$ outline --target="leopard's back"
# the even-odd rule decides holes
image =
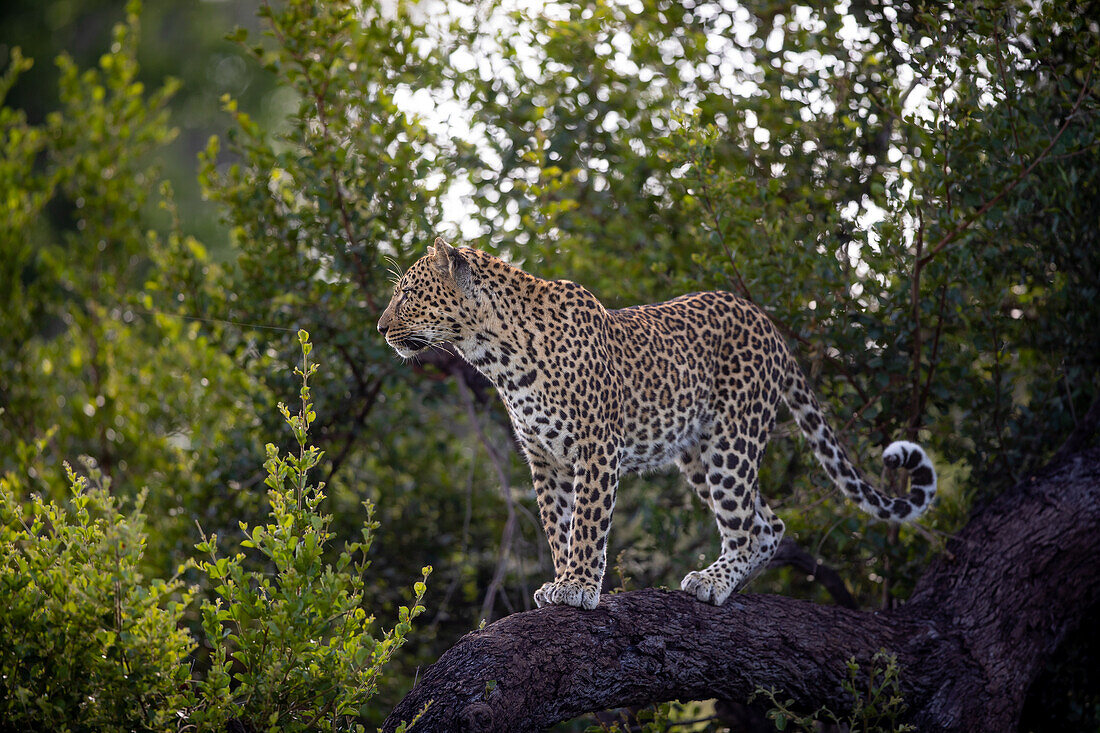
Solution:
[[[623,408],[624,470],[651,470],[673,462],[683,452],[696,448],[703,437],[713,432],[713,422],[724,418],[741,403],[770,397],[773,404],[780,398],[779,389],[763,389],[762,380],[779,380],[786,349],[774,328],[756,306],[725,291],[692,293],[664,302],[608,311],[607,340],[614,377],[623,384]]]

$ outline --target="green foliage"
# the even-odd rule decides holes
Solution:
[[[652,733],[664,733],[668,731],[682,731],[686,733],[717,733],[728,729],[716,714],[713,701],[683,703],[679,701],[671,701],[656,704],[638,709],[628,709],[605,712],[596,723],[585,728],[586,733],[623,733],[627,732]]]
[[[412,603],[398,609],[396,626],[374,637],[374,618],[366,609],[367,554],[377,525],[368,502],[360,541],[346,542],[332,564],[323,557],[333,538],[330,515],[321,513],[325,485],[309,483],[323,453],[308,443],[310,426],[315,420],[309,380],[316,370],[307,333],[301,330],[300,407],[296,414],[279,405],[299,449],[284,455],[272,444],[264,466],[271,505],[270,522],[257,527],[241,522],[245,546],[260,555],[251,564],[244,553],[222,556],[215,535],[205,539],[195,548],[210,558],[197,563],[215,597],[200,604],[205,645],[214,650],[203,674],[192,678],[192,637],[184,628],[185,613],[195,594],[177,578],[148,580],[141,570],[148,535],[141,492],[132,511],[124,514],[107,478],[91,459],[85,459],[90,480],[67,471],[72,494],[66,506],[34,495],[27,500],[25,476],[41,471],[41,454],[53,432],[34,446],[16,446],[22,470],[0,476],[0,609],[0,629],[8,641],[0,655],[0,702],[5,722],[28,729],[89,730],[168,730],[185,721],[202,729],[223,728],[232,720],[251,730],[363,730],[360,720],[377,689],[382,670],[409,637],[413,620],[422,613],[429,566],[413,587]]]
[[[204,539],[196,548],[210,558],[199,563],[215,592],[216,600],[202,602],[203,630],[214,649],[211,669],[199,686],[198,707],[192,717],[200,727],[217,728],[234,719],[253,731],[364,730],[356,721],[375,692],[381,671],[409,635],[412,620],[423,612],[424,581],[415,584],[412,605],[400,607],[397,625],[375,640],[370,631],[375,619],[363,607],[367,555],[376,527],[369,502],[360,541],[345,543],[334,565],[324,561],[323,554],[331,538],[331,516],[320,513],[324,484],[310,484],[309,474],[319,463],[322,453],[308,442],[310,427],[315,420],[309,380],[319,366],[308,359],[312,349],[307,332],[298,331],[303,363],[294,372],[301,378],[300,407],[295,415],[282,403],[278,406],[298,445],[297,453],[282,455],[274,445],[268,443],[265,467],[271,511],[268,524],[250,527],[243,523],[244,547],[256,550],[262,558],[261,570],[250,569],[243,553],[221,557],[216,535]],[[431,570],[430,566],[422,570],[425,581]]]
[[[6,641],[0,652],[0,716],[8,728],[22,730],[174,730],[185,701],[184,689],[189,678],[187,659],[195,643],[182,626],[184,612],[192,598],[179,579],[147,580],[141,571],[147,531],[143,495],[126,512],[110,493],[110,480],[89,462],[89,478],[79,476],[67,468],[71,495],[66,503],[48,501],[37,495],[26,498],[24,481],[12,471],[0,478],[0,615],[0,633]],[[33,451],[21,445],[19,451],[29,461],[46,446],[41,440]]]
[[[44,176],[29,176],[36,157],[47,143],[45,131],[27,124],[25,113],[5,105],[0,108],[0,130],[2,134],[2,154],[0,158],[0,185],[6,194],[4,217],[0,218],[0,241],[12,243],[8,245],[13,251],[17,245],[21,251],[28,244],[14,241],[42,209],[53,183]],[[23,57],[21,50],[17,47],[11,50],[11,56],[0,82],[0,103],[5,100],[11,88],[21,74],[33,67],[33,61]],[[6,257],[2,259],[4,281],[15,283],[20,272],[15,266],[28,255],[24,253],[20,258]],[[16,302],[18,293],[14,290],[5,290],[4,312]]]
[[[274,130],[262,128],[230,95],[223,98],[223,109],[233,117],[225,154],[222,140],[212,137],[200,157],[200,176],[207,196],[220,203],[238,253],[222,284],[234,296],[231,303],[210,303],[245,320],[289,328],[277,346],[281,358],[292,364],[297,349],[290,326],[307,322],[324,341],[338,347],[342,359],[333,366],[342,399],[346,383],[359,382],[353,397],[354,405],[371,402],[389,362],[377,340],[362,338],[359,330],[379,312],[390,289],[386,256],[405,261],[420,255],[439,218],[437,194],[447,172],[434,139],[395,104],[396,85],[415,81],[428,89],[439,74],[437,60],[417,49],[429,34],[425,25],[409,15],[403,2],[392,15],[344,1],[319,4],[297,0],[276,8],[265,5],[260,12],[271,42],[254,44],[247,30],[239,29],[230,36],[279,82],[281,92],[292,100],[291,110]],[[332,411],[329,420],[350,420],[358,410]],[[348,422],[317,425],[323,434],[344,429]],[[267,365],[273,378],[285,379],[286,370],[278,363]],[[193,303],[199,316],[207,303]],[[319,392],[322,405],[332,398]]]
[[[814,731],[823,723],[830,723],[855,733],[870,733],[885,731],[898,733],[916,730],[913,726],[899,722],[907,708],[900,693],[899,682],[901,671],[895,656],[881,649],[872,658],[869,672],[860,675],[860,667],[854,657],[847,662],[847,677],[841,684],[842,690],[854,700],[851,709],[847,714],[837,714],[823,706],[810,715],[801,715],[791,709],[795,702],[792,698],[780,703],[777,691],[758,689],[756,694],[766,697],[775,707],[768,711],[768,718],[774,722],[777,730]]]
[[[0,274],[5,284],[0,290],[0,357],[5,365],[0,401],[0,445],[38,439],[52,426],[59,427],[45,454],[35,488],[58,500],[64,496],[62,461],[74,455],[92,455],[119,495],[133,497],[147,487],[151,550],[144,559],[157,574],[169,573],[189,555],[191,523],[178,521],[181,515],[202,516],[233,476],[226,464],[252,450],[246,437],[231,451],[236,426],[251,423],[252,398],[263,393],[199,327],[171,317],[179,311],[175,293],[164,291],[173,280],[186,281],[180,251],[200,276],[205,253],[199,244],[182,233],[178,218],[165,227],[156,214],[156,204],[172,210],[171,186],[163,185],[154,155],[174,138],[166,107],[177,86],[171,80],[149,93],[137,78],[138,4],[130,3],[126,19],[112,31],[112,50],[102,55],[96,67],[82,72],[66,55],[59,58],[60,106],[39,125],[29,124],[23,114],[4,107],[0,115],[0,134],[5,154],[0,165]],[[30,64],[16,51],[4,77],[4,89]],[[233,491],[219,503],[239,515],[251,500]],[[0,469],[16,469],[11,453],[0,450]],[[177,264],[170,277],[160,267]]]
[[[440,653],[449,639],[476,624],[499,551],[504,508],[494,469],[481,446],[454,437],[475,432],[454,385],[428,380],[401,365],[373,327],[391,292],[391,263],[406,267],[434,239],[441,215],[441,196],[469,152],[469,144],[428,130],[406,107],[409,94],[444,94],[446,60],[439,27],[409,5],[298,0],[261,9],[262,35],[239,29],[230,36],[274,81],[283,111],[277,124],[261,125],[257,110],[230,96],[222,101],[230,120],[227,134],[210,140],[200,155],[200,176],[207,196],[220,205],[236,257],[192,289],[178,288],[183,311],[192,317],[229,319],[239,324],[261,324],[267,328],[213,326],[223,348],[272,394],[291,390],[287,377],[300,352],[294,330],[305,327],[334,357],[326,363],[329,377],[312,391],[320,419],[310,427],[315,440],[329,449],[319,465],[335,519],[330,530],[342,539],[358,537],[364,497],[377,507],[379,559],[365,582],[389,624],[406,595],[406,579],[429,563],[440,569],[437,582],[446,590],[433,623],[446,629],[419,641],[432,643],[405,654],[408,674]],[[535,575],[542,531],[538,522],[524,522],[516,533],[529,547],[526,574]],[[522,500],[528,500],[529,480],[521,460],[511,455],[504,469]],[[530,592],[509,581],[503,609],[529,606]],[[507,433],[494,424],[487,429],[501,447],[507,446]]]

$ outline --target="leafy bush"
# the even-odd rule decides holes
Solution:
[[[110,481],[90,461],[88,479],[68,470],[71,497],[65,504],[34,496],[26,503],[20,478],[11,471],[0,479],[0,639],[0,717],[11,730],[86,730],[119,731],[174,728],[178,712],[184,708],[186,683],[190,676],[187,659],[195,644],[182,625],[183,614],[192,597],[179,580],[147,580],[139,570],[146,545],[146,520],[142,510],[144,493],[127,512],[110,493]]]
[[[69,730],[165,730],[186,722],[204,729],[222,729],[232,721],[248,730],[363,730],[358,721],[377,690],[381,671],[410,635],[412,620],[421,614],[429,566],[414,586],[412,604],[399,608],[397,625],[376,638],[371,632],[375,617],[365,609],[366,557],[377,525],[368,501],[360,541],[346,543],[333,564],[326,560],[332,517],[321,513],[325,485],[308,482],[323,453],[308,443],[309,428],[315,419],[308,378],[316,372],[307,332],[298,332],[302,351],[300,407],[296,414],[278,406],[296,441],[297,453],[283,454],[269,443],[265,465],[271,510],[269,523],[251,527],[242,522],[243,546],[259,552],[254,564],[242,553],[222,557],[216,536],[205,538],[196,548],[210,558],[196,563],[217,598],[200,602],[205,643],[213,649],[211,666],[194,677],[189,658],[195,646],[183,623],[194,594],[177,578],[147,580],[140,569],[147,540],[143,491],[131,511],[124,513],[107,477],[87,458],[87,479],[68,470],[72,498],[65,506],[33,495],[28,502],[21,474],[9,471],[0,480],[0,633],[7,642],[0,651],[0,717],[19,728]],[[23,445],[18,452],[25,467],[35,462],[36,451]]]
[[[254,430],[256,405],[269,403],[257,385],[198,325],[173,317],[178,311],[177,293],[189,290],[184,263],[200,273],[206,267],[201,246],[182,233],[177,216],[166,226],[158,204],[174,212],[170,187],[162,184],[156,156],[175,138],[167,106],[178,85],[171,81],[148,86],[138,79],[139,3],[129,2],[125,19],[111,30],[111,47],[92,69],[82,70],[66,55],[59,56],[59,109],[34,123],[21,111],[0,106],[0,332],[0,360],[4,372],[0,401],[0,471],[19,467],[8,445],[39,439],[50,426],[58,427],[32,484],[46,499],[65,500],[67,488],[62,461],[80,455],[93,455],[104,474],[112,477],[115,495],[132,498],[148,486],[146,573],[164,576],[189,556],[195,541],[192,517],[202,517],[204,523],[261,515],[252,493],[231,488],[259,452]],[[0,81],[0,100],[32,65],[16,48]]]
[[[840,686],[852,699],[852,706],[848,714],[836,713],[824,706],[810,714],[803,715],[791,709],[794,704],[794,699],[780,701],[775,690],[758,689],[756,694],[766,697],[774,706],[768,713],[768,718],[775,723],[777,730],[786,730],[811,731],[818,730],[824,724],[831,724],[853,733],[901,733],[914,730],[913,726],[898,722],[908,708],[900,692],[899,682],[901,671],[896,656],[882,649],[873,656],[869,672],[861,675],[861,668],[853,656],[847,663],[847,676]]]
[[[233,718],[252,730],[294,731],[363,729],[355,722],[376,690],[381,670],[410,633],[412,620],[425,610],[420,604],[426,589],[424,582],[415,583],[413,604],[399,608],[399,623],[378,640],[370,633],[374,618],[363,609],[367,552],[378,524],[372,521],[373,507],[366,502],[367,518],[361,528],[362,542],[346,542],[333,567],[324,560],[332,516],[320,514],[324,484],[309,484],[309,474],[320,462],[323,453],[308,443],[309,428],[316,419],[308,380],[318,367],[308,359],[312,349],[306,331],[298,331],[303,363],[294,372],[301,378],[300,407],[295,415],[282,403],[278,406],[297,443],[297,452],[283,455],[272,443],[267,445],[266,483],[271,504],[270,522],[253,528],[241,523],[245,547],[259,551],[263,571],[248,568],[244,553],[219,557],[217,536],[206,537],[197,549],[211,558],[200,563],[218,598],[202,602],[203,630],[214,648],[213,665],[200,685],[194,720],[202,727],[218,727]],[[432,568],[423,568],[424,581]]]

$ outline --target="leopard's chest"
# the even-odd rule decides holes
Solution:
[[[505,404],[515,431],[522,444],[538,446],[543,450],[566,460],[570,454],[570,449],[576,442],[574,432],[576,424],[575,414],[571,417],[569,411],[561,405],[559,400],[552,400],[550,396],[533,389],[503,395]]]

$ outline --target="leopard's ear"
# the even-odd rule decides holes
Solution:
[[[442,237],[436,237],[433,244],[427,247],[427,254],[434,259],[439,259],[446,254],[446,250],[449,248],[454,249],[448,245]]]
[[[460,291],[466,292],[472,281],[472,273],[470,264],[462,253],[456,248],[445,242],[442,237],[437,237],[433,247],[427,248],[436,267],[450,275]]]

